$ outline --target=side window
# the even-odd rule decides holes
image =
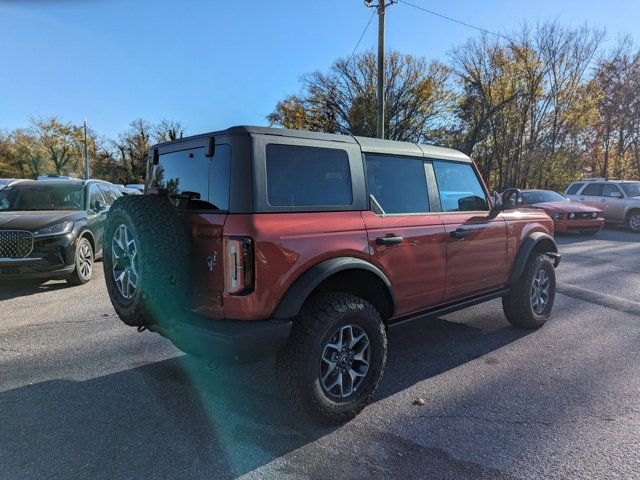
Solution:
[[[266,160],[267,194],[268,203],[273,206],[342,206],[351,205],[353,200],[349,162],[347,152],[339,149],[297,146],[276,144],[269,144],[266,148]]]
[[[471,164],[445,161],[433,161],[434,168],[440,195],[441,207],[443,212],[470,211],[489,211],[489,203],[484,190]]]
[[[106,204],[106,202],[102,194],[99,189],[97,184],[91,184],[89,188],[89,209],[90,209],[96,212],[100,211]]]
[[[419,158],[412,158],[376,155],[365,155],[367,191],[373,195],[384,211],[391,214],[408,213],[421,213],[430,211],[427,184],[425,173],[424,161]]]
[[[105,200],[107,206],[111,206],[113,203],[117,198],[115,194],[111,189],[109,185],[103,184],[97,184],[99,189],[102,193]]]
[[[565,193],[567,195],[573,195],[577,194],[577,193],[583,185],[583,183],[574,183],[569,186]]]
[[[122,193],[116,186],[113,185],[110,185],[110,187],[112,191],[116,197],[117,198],[118,198],[124,195]]]
[[[622,197],[622,194],[617,186],[613,184],[605,184],[603,188],[603,196],[606,197]]]
[[[604,184],[600,183],[591,183],[593,184],[588,184],[583,190],[581,195],[588,196],[602,196],[603,192]]]

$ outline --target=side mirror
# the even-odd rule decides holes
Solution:
[[[96,200],[92,206],[91,208],[94,212],[99,213],[105,209],[107,207],[106,206],[102,204],[100,200]]]
[[[516,188],[510,188],[505,190],[502,194],[503,210],[511,208],[518,208],[521,202],[522,198],[522,194],[520,190]]]
[[[496,215],[504,210],[504,205],[501,196],[497,193],[499,192],[494,191],[493,193],[492,200],[492,207],[490,211],[491,216],[492,215]]]

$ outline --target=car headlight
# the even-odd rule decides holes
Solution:
[[[575,213],[569,213],[568,217],[571,219],[574,219],[575,217]]]
[[[561,219],[561,214],[557,213],[555,213],[552,215],[552,219],[556,221]]]
[[[596,219],[597,217],[598,219],[599,213],[597,212],[593,212],[592,214],[592,218]]]
[[[60,223],[51,226],[40,229],[32,233],[36,237],[50,236],[65,234],[71,232],[73,229],[74,225],[73,221],[69,221]]]

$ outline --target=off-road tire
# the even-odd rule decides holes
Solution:
[[[385,367],[387,352],[387,342],[385,329],[379,313],[370,303],[354,295],[336,292],[319,294],[307,301],[294,321],[290,338],[284,348],[278,353],[276,361],[281,390],[288,396],[296,410],[314,421],[329,425],[340,424],[356,416],[369,402],[377,388]],[[369,369],[359,388],[346,398],[338,400],[325,392],[320,381],[320,359],[326,344],[337,329],[350,324],[363,330],[368,336],[371,348]]]
[[[189,277],[190,245],[188,236],[176,213],[166,197],[155,195],[141,195],[139,196],[123,196],[116,200],[111,207],[107,218],[104,237],[103,254],[104,271],[107,288],[112,303],[121,320],[129,326],[148,326],[152,324],[163,325],[180,313],[188,293]],[[136,247],[138,282],[135,291],[129,299],[119,291],[114,275],[113,240],[117,229],[124,224],[131,233]]]
[[[74,263],[75,267],[72,273],[67,276],[66,280],[69,284],[78,286],[85,284],[91,280],[95,263],[95,253],[90,241],[85,237],[79,237],[74,254]],[[87,275],[83,275],[80,270],[81,268],[81,248],[87,248],[90,256],[90,271]]]
[[[513,287],[510,293],[502,298],[503,308],[504,313],[508,321],[515,327],[526,329],[536,329],[542,327],[548,319],[554,304],[556,288],[555,270],[551,258],[545,254],[539,253],[533,253],[530,257],[523,273],[518,281]],[[546,306],[541,313],[537,313],[534,309],[532,305],[531,295],[534,278],[542,268],[550,280],[549,298]]]

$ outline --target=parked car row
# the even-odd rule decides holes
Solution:
[[[116,198],[125,195],[142,195],[144,184],[113,184],[97,180],[82,181],[71,177],[47,175],[38,177],[37,181],[14,179],[0,179],[0,279],[27,277],[47,279],[64,278],[75,284],[86,283],[92,276],[94,258],[100,258],[102,248],[101,239],[106,213]],[[597,178],[571,182],[564,195],[548,190],[521,190],[518,195],[511,197],[508,208],[530,208],[540,209],[553,219],[556,233],[573,232],[591,236],[600,231],[606,223],[625,224],[631,231],[640,232],[640,181],[609,180]]]

